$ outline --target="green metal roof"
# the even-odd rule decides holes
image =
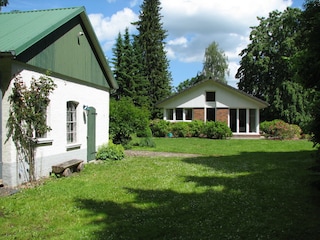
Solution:
[[[85,7],[74,7],[72,8],[67,8],[31,11],[20,12],[0,13],[0,55],[12,55],[16,56],[18,55],[51,33],[70,20],[79,15],[87,31],[95,49],[98,57],[107,75],[107,78],[111,87],[117,89],[118,85],[114,78],[99,42],[95,34],[91,24],[85,12]]]
[[[7,52],[14,51],[17,56],[22,52],[47,35],[55,30],[66,22],[79,14],[84,11],[84,7],[77,7],[75,8],[54,9],[48,10],[30,11],[22,12],[0,13],[0,52]]]

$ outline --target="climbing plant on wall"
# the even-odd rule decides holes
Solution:
[[[17,75],[13,81],[12,93],[9,97],[10,108],[9,113],[9,117],[7,123],[8,132],[7,135],[7,142],[11,137],[16,147],[19,161],[26,162],[29,166],[29,170],[25,169],[24,173],[30,181],[36,180],[35,169],[35,153],[37,145],[37,139],[45,135],[51,128],[47,124],[46,110],[50,102],[49,96],[57,86],[52,79],[47,75],[43,75],[37,79],[32,78],[30,82],[30,86],[27,85],[22,78],[21,75]]]

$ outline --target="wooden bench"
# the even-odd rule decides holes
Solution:
[[[52,166],[52,172],[56,174],[61,174],[66,177],[71,175],[74,172],[80,172],[84,167],[84,161],[82,160],[77,159],[73,159],[68,161],[67,161],[57,165]]]

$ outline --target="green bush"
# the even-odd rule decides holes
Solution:
[[[203,132],[204,124],[204,122],[199,120],[195,120],[189,123],[189,130],[192,137],[200,137]]]
[[[156,145],[152,138],[153,137],[144,137],[146,138],[142,138],[139,143],[138,145],[141,147],[149,147],[153,148],[157,146]]]
[[[158,119],[154,120],[153,120],[150,125],[150,128],[154,137],[166,137],[167,135],[170,131],[170,127],[171,123],[167,121]]]
[[[149,126],[147,128],[139,131],[138,130],[136,134],[137,136],[138,137],[143,137],[148,138],[152,137],[152,132]]]
[[[220,139],[225,139],[232,136],[232,132],[230,128],[228,127],[226,123],[222,122],[220,122],[208,121],[204,126],[203,134],[207,136],[207,138]]]
[[[191,135],[189,129],[189,123],[187,122],[176,122],[171,124],[171,131],[174,137],[191,137]]]
[[[263,133],[264,133],[265,137],[270,138],[285,139],[289,139],[300,138],[301,132],[301,128],[297,125],[287,123],[282,120],[276,119],[272,121],[265,121],[260,124],[260,128]]]
[[[124,149],[122,145],[115,144],[111,141],[110,140],[108,144],[104,144],[98,147],[98,150],[96,155],[96,159],[99,160],[120,160],[124,158]]]
[[[121,144],[124,146],[129,145],[129,142],[132,140],[131,135],[135,133],[143,132],[148,128],[149,122],[149,112],[145,109],[136,107],[130,99],[123,98],[118,101],[114,100],[110,100],[110,134],[114,143],[117,144]]]

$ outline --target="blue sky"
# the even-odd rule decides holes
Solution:
[[[249,43],[250,26],[257,26],[258,24],[256,17],[267,17],[269,12],[276,10],[282,11],[287,7],[297,7],[302,8],[304,0],[215,0],[160,0],[162,9],[161,11],[163,26],[167,31],[166,48],[173,80],[172,85],[177,86],[180,82],[193,77],[202,70],[204,53],[206,47],[214,41],[218,43],[220,48],[228,55],[230,75],[227,80],[230,85],[236,87],[238,81],[234,76],[239,66],[240,59],[239,54]],[[110,59],[112,58],[112,48],[119,32],[123,33],[127,26],[132,34],[136,31],[130,23],[137,20],[142,0],[52,0],[48,1],[40,0],[9,0],[9,5],[2,8],[2,12],[9,12],[13,10],[19,10],[23,11],[56,8],[60,8],[80,6],[84,6],[106,56]]]

